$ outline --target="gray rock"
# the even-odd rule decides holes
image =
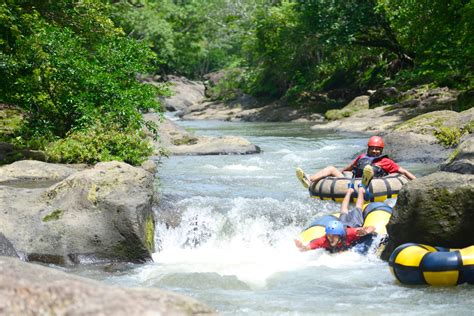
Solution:
[[[76,169],[63,165],[46,163],[41,161],[29,160],[22,160],[0,167],[0,182],[29,180],[34,181],[61,181],[77,171]]]
[[[188,107],[194,104],[202,102],[205,98],[204,93],[204,86],[202,82],[196,81],[192,81],[183,77],[169,76],[169,83],[171,83],[171,89],[173,93],[171,97],[163,99],[166,110],[171,112],[176,111],[183,111]]]
[[[155,161],[151,160],[145,160],[141,165],[142,168],[147,171],[151,173],[151,174],[155,174],[157,171],[157,165]]]
[[[409,132],[405,133],[399,132],[391,132],[383,135],[386,146],[383,153],[388,155],[388,156],[396,161],[418,162],[435,163],[439,163],[447,159],[452,151],[438,144],[438,143],[435,137],[431,135],[426,135]]]
[[[125,261],[142,262],[150,259],[154,248],[154,220],[152,211],[153,189],[153,175],[141,168],[137,168],[121,162],[98,163],[94,168],[76,172],[67,178],[48,188],[26,188],[6,186],[0,186],[0,203],[2,210],[0,217],[0,225],[2,231],[18,251],[24,254],[27,260],[65,264],[69,264],[96,261]]]
[[[471,133],[468,138],[459,145],[457,149],[453,152],[452,156],[445,164],[440,167],[442,171],[452,172],[464,174],[474,174],[474,137]]]
[[[13,258],[0,257],[0,313],[7,315],[122,315],[126,316],[143,315],[215,315],[214,311],[205,305],[193,299],[177,294],[154,288],[126,288],[109,285],[88,279],[68,274],[64,272],[34,264],[25,263]]]
[[[340,119],[346,117],[350,117],[352,114],[361,110],[365,110],[369,108],[369,96],[359,96],[355,98],[354,99],[342,109],[336,109],[327,111],[325,115],[328,120],[333,120]]]
[[[18,257],[18,255],[16,252],[16,251],[10,241],[0,232],[0,256],[7,256],[14,257]]]
[[[155,147],[164,146],[169,153],[173,155],[211,155],[244,154],[252,154],[260,152],[260,148],[244,138],[235,136],[210,137],[204,136],[196,136],[188,132],[183,128],[170,120],[166,119],[160,123],[160,143],[155,143]],[[145,119],[150,120],[156,120],[158,119],[156,115],[151,113],[145,114]]]
[[[469,89],[471,90],[464,91],[458,95],[456,106],[455,105],[454,110],[459,111],[463,111],[471,108],[474,107],[474,88]]]
[[[387,259],[395,248],[401,244],[411,242],[451,248],[462,248],[474,244],[474,236],[472,229],[474,222],[474,212],[471,211],[474,204],[474,175],[466,175],[444,172],[437,172],[430,175],[411,181],[404,186],[399,194],[397,202],[391,219],[387,227],[390,238],[382,257]]]
[[[244,138],[235,136],[223,136],[221,137],[198,137],[196,144],[184,144],[177,146],[173,146],[171,150],[174,155],[221,155],[244,154],[251,154],[260,153],[261,151],[258,146],[254,145]]]
[[[400,94],[398,90],[394,87],[386,87],[378,89],[370,96],[369,103],[371,108],[376,106],[379,105],[387,104],[391,104],[395,103],[396,100]]]

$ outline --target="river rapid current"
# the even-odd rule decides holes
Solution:
[[[354,134],[340,134],[310,131],[308,124],[284,123],[243,123],[196,121],[179,123],[201,135],[242,135],[262,149],[263,153],[254,155],[206,156],[177,156],[164,159],[159,167],[156,188],[161,202],[155,212],[162,223],[156,226],[157,252],[153,255],[154,263],[135,265],[114,271],[101,268],[81,267],[76,273],[112,284],[163,288],[193,297],[209,305],[224,315],[380,315],[438,315],[443,314],[472,315],[474,306],[473,287],[468,285],[449,288],[421,287],[408,287],[397,284],[386,263],[373,256],[364,256],[354,253],[329,254],[322,250],[299,253],[292,240],[313,218],[339,210],[339,205],[333,202],[312,199],[295,177],[295,167],[300,166],[309,173],[328,165],[345,166],[366,147],[367,136]],[[419,176],[432,172],[437,166],[399,161],[402,166]]]

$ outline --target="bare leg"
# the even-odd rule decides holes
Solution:
[[[349,205],[351,198],[351,196],[354,191],[354,189],[350,188],[347,191],[345,196],[342,202],[340,210],[341,215],[343,214],[347,214],[349,209]]]
[[[362,209],[363,205],[365,200],[364,199],[365,192],[366,192],[362,185],[358,189],[358,193],[356,203],[356,208]]]
[[[340,170],[333,166],[328,166],[315,173],[315,174],[309,177],[309,180],[312,182],[317,182],[323,178],[330,176],[335,177],[344,177],[344,176]]]

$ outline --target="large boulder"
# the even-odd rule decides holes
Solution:
[[[452,151],[452,150],[445,147],[439,144],[436,138],[432,135],[417,134],[412,132],[390,132],[382,134],[386,145],[383,153],[396,161],[411,162],[436,163],[440,163],[447,159]]]
[[[447,88],[448,87],[435,88],[431,88],[427,85],[422,85],[406,91],[399,96],[399,104],[396,106],[414,108],[419,114],[433,111],[444,110],[451,110],[456,107],[459,91]]]
[[[352,114],[361,110],[365,110],[369,108],[369,96],[366,96],[362,95],[364,96],[359,96],[355,98],[348,104],[343,108],[341,109],[336,109],[330,110],[325,113],[326,118],[329,120],[335,120],[347,117],[350,117]]]
[[[472,122],[474,117],[474,108],[458,113],[454,111],[446,110],[438,111],[422,114],[404,122],[396,127],[395,131],[400,132],[412,132],[420,134],[425,134],[434,135],[439,132],[441,127],[453,129],[454,128],[460,129],[469,128],[469,126]]]
[[[0,203],[2,210],[0,217],[0,226],[4,234],[27,260],[65,264],[101,261],[123,261],[142,262],[151,259],[151,254],[154,250],[154,219],[152,210],[153,188],[153,175],[141,168],[137,168],[121,162],[98,163],[94,168],[77,172],[65,179],[47,188],[24,188],[17,186],[0,186]]]
[[[25,263],[13,258],[0,257],[0,313],[6,315],[124,315],[128,316],[135,315],[214,315],[215,311],[191,298],[154,288],[126,288],[108,285],[99,282],[68,274],[64,272],[33,264]]]
[[[378,89],[370,96],[369,103],[371,108],[378,106],[378,105],[391,104],[395,103],[400,94],[398,90],[394,87],[384,87]]]
[[[182,111],[188,107],[194,104],[202,102],[205,98],[204,93],[205,88],[203,83],[198,81],[192,81],[186,78],[182,77],[173,76],[169,76],[169,81],[173,95],[170,97],[163,99],[166,110],[171,112],[178,111]]]
[[[445,172],[437,172],[435,173],[409,182],[401,190],[391,219],[387,227],[390,238],[382,257],[387,259],[395,248],[401,244],[411,242],[453,248],[461,248],[474,244],[474,235],[471,230],[474,225],[474,213],[472,209],[474,202],[474,175],[467,175]]]

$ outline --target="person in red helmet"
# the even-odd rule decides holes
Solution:
[[[352,163],[340,170],[333,166],[329,166],[317,172],[311,176],[306,175],[301,168],[297,168],[296,171],[297,178],[301,181],[303,185],[307,188],[313,183],[317,182],[322,179],[329,176],[334,177],[344,177],[343,172],[348,171],[353,172],[353,177],[362,177],[363,173],[364,167],[370,165],[374,177],[381,177],[393,173],[398,173],[402,174],[410,180],[417,179],[414,175],[405,169],[401,167],[385,155],[382,155],[384,147],[384,140],[379,136],[371,136],[367,145],[368,146],[367,153],[359,155]]]

